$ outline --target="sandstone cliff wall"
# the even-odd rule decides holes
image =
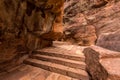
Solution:
[[[11,62],[9,61],[15,59],[14,63],[22,56],[29,53],[29,52],[39,48],[41,48],[52,45],[52,41],[58,39],[61,37],[62,31],[62,23],[63,5],[63,0],[58,1],[56,0],[0,0],[0,66],[2,63],[6,64],[4,63]]]
[[[119,43],[120,45],[120,40],[118,34],[120,33],[118,33],[120,29],[120,22],[119,24],[120,18],[120,1],[118,0],[66,0],[64,9],[65,7],[64,13],[65,11],[64,17],[65,33],[66,36],[65,37],[66,40],[72,42],[72,43],[76,43],[80,45],[86,45],[97,44],[99,46],[109,49],[118,51],[120,50]],[[106,35],[107,34],[109,35]]]

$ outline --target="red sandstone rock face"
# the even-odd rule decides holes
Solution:
[[[120,26],[119,19],[120,13],[119,15],[120,9],[120,2],[117,0],[111,0],[105,5],[100,6],[102,7],[94,8],[86,13],[85,13],[87,21],[94,26],[95,26],[96,30],[96,33],[98,37],[97,43],[95,43],[99,46],[112,50],[119,51],[119,46],[120,48],[119,42],[120,40],[118,35],[119,35]],[[116,32],[117,30],[118,32]]]
[[[96,45],[106,48],[111,49],[109,50],[119,51],[120,53],[120,44],[119,46],[120,42],[120,30],[113,32],[109,33],[111,32],[107,33],[101,34],[97,41],[97,44]]]
[[[91,20],[91,22],[92,22],[95,27],[96,25],[97,35],[99,36],[98,39],[97,44],[96,42],[97,45],[111,50],[120,51],[119,46],[120,48],[119,42],[120,44],[119,40],[120,42],[119,35],[120,25],[119,21],[120,17],[119,19],[120,13],[119,14],[120,10],[120,6],[119,8],[120,2],[119,2],[112,4],[105,7],[99,11],[97,12],[98,13],[93,15],[95,19]]]
[[[119,18],[120,14],[119,13],[120,9],[119,4],[120,6],[120,2],[116,2],[109,4],[109,3],[104,6],[103,6],[99,8],[95,8],[91,11],[93,11],[92,14],[90,10],[87,14],[86,12],[86,18],[88,19],[89,23],[93,24],[96,28],[98,37],[101,33],[103,33],[114,32],[119,29],[120,29]]]
[[[65,40],[72,42],[73,43],[77,43],[78,45],[85,46],[95,44],[96,37],[95,33],[95,29],[94,26],[90,25],[88,26],[78,26],[72,27],[68,29],[65,31],[66,37],[67,39]]]
[[[105,44],[105,43],[104,39],[96,41],[96,35],[99,40],[100,38],[103,33],[112,34],[111,32],[114,32],[120,29],[119,16],[120,16],[119,11],[120,13],[120,4],[119,0],[76,0],[69,0],[69,1],[65,3],[65,10],[64,18],[65,32],[67,32],[66,37],[67,40],[72,38],[72,42],[75,43],[79,44],[79,42],[84,42],[84,38],[86,38],[88,42],[87,45],[95,44],[95,40],[97,43],[97,45],[113,50],[115,50],[119,51],[119,44],[113,45],[112,46],[117,48],[115,49],[111,47],[106,47],[112,45],[108,43]],[[87,36],[82,33],[81,32],[82,27],[83,27],[88,30],[83,30],[83,32],[89,33]],[[118,38],[117,40],[113,40],[112,43],[113,43],[120,40]],[[87,26],[93,26],[92,30],[90,29],[92,28]],[[76,38],[75,36],[78,35],[79,33],[79,37]],[[85,43],[80,44],[82,45],[86,45]],[[68,38],[68,34],[70,35]],[[76,32],[73,34],[71,33]],[[108,37],[110,36],[105,35]],[[83,37],[80,36],[82,35]],[[91,35],[91,39],[90,37]],[[75,30],[72,30],[73,29]],[[117,38],[117,35],[116,36]]]
[[[88,6],[85,6],[89,4],[89,1],[85,0],[76,0],[78,1],[74,0],[68,0],[70,1],[66,1],[65,4],[65,8],[64,13],[65,11],[64,17],[64,21],[65,25],[64,23],[65,28],[64,33],[65,31],[65,40],[69,41],[73,43],[76,43],[80,45],[91,45],[95,43],[96,37],[97,39],[95,32],[96,34],[95,27],[92,25],[88,25],[88,23],[85,16],[82,12],[83,12],[88,9]]]
[[[63,5],[63,0],[58,1],[56,0],[1,0],[0,3],[0,64],[9,61],[14,58],[19,58],[16,56],[22,56],[30,51],[32,51],[38,48],[41,48],[52,45],[52,41],[58,39],[61,37],[62,31],[62,23]],[[47,36],[52,36],[50,37]]]

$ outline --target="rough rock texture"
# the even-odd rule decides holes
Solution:
[[[120,32],[117,30],[120,30],[119,15],[120,17],[119,11],[120,13],[120,6],[119,8],[120,2],[117,0],[112,0],[112,1],[107,3],[106,5],[99,8],[96,8],[96,13],[95,10],[91,10],[95,12],[91,13],[91,11],[88,12],[87,14],[88,14],[86,18],[88,19],[89,23],[93,24],[96,28],[96,33],[98,37],[97,44],[99,46],[112,50],[119,51],[119,42],[120,40],[118,36],[116,36],[120,34],[116,32]]]
[[[65,34],[68,34],[65,36],[65,40],[68,41],[69,41],[73,43],[77,43],[77,44],[82,46],[86,46],[90,45],[95,44],[96,37],[95,30],[94,26],[90,25],[88,26],[75,26],[70,28],[65,31]]]
[[[64,29],[65,36],[65,40],[68,41],[73,42],[71,43],[76,43],[80,45],[90,45],[95,44],[95,43],[96,37],[97,39],[95,32],[96,34],[95,27],[92,25],[88,25],[87,21],[84,14],[81,13],[86,10],[88,9],[86,8],[88,4],[89,1],[85,0],[66,0],[64,10],[64,14],[65,12],[64,17],[64,21],[65,31]]]
[[[98,37],[97,45],[111,50],[120,51],[119,48],[120,47],[119,44],[120,39],[118,35],[119,35],[120,27],[119,19],[120,13],[119,14],[120,10],[120,8],[119,4],[120,6],[120,1],[118,0],[111,0],[111,2],[109,2],[104,6],[100,7],[102,8],[97,8],[95,13],[94,9],[93,11],[92,9],[93,13],[92,14],[90,10],[86,15],[87,15],[86,18],[88,19],[89,23],[93,24],[96,28],[96,33]]]
[[[84,51],[83,51],[86,57],[86,60],[87,68],[86,68],[88,72],[91,76],[92,80],[120,80],[120,71],[119,73],[120,69],[119,67],[120,65],[120,53],[118,52],[111,51],[97,46],[94,46],[84,49]]]
[[[62,33],[62,23],[63,5],[63,0],[58,1],[56,0],[0,0],[0,65],[4,63],[4,64],[8,62],[13,59],[18,59],[29,52],[34,50],[38,48],[41,48],[52,45],[52,41],[60,38]],[[14,62],[15,64],[17,60],[15,60]],[[0,67],[2,67],[1,65]]]
[[[120,1],[118,0],[66,0],[64,9],[65,7],[64,13],[65,11],[64,17],[65,33],[65,39],[67,39],[67,40],[72,38],[72,42],[75,43],[77,42],[78,44],[82,42],[83,42],[82,46],[83,44],[84,46],[84,38],[88,41],[87,45],[93,44],[98,41],[95,39],[98,38],[99,39],[103,33],[107,33],[112,34],[111,32],[114,32],[120,29],[120,25],[119,21],[120,17],[119,18],[120,14]],[[113,45],[112,49],[111,47],[107,47],[105,46],[109,46],[112,44],[107,44],[104,46],[102,45],[103,43],[100,44],[98,40],[99,47],[100,46],[102,46],[112,50],[117,50],[117,52],[119,48],[118,47],[119,44],[115,45]],[[120,40],[120,39],[114,40],[111,39],[112,42],[115,42]],[[87,26],[93,26],[92,30],[90,29],[92,28]],[[84,28],[83,32],[81,32],[81,28],[82,29]],[[114,49],[113,47],[117,47],[118,49]],[[77,37],[75,36],[79,34],[79,37]],[[104,43],[104,39],[100,41],[103,41]],[[90,34],[85,34],[85,33],[89,33]],[[82,38],[81,36],[82,34]],[[96,36],[97,34],[97,37]],[[109,38],[109,35],[108,36]],[[88,38],[89,37],[91,38]]]
[[[119,51],[120,53],[120,44],[119,46],[120,42],[120,30],[114,32],[101,34],[97,41],[97,44],[96,45],[106,48],[111,49],[109,50]]]
[[[113,32],[119,29],[120,29],[119,19],[120,13],[119,15],[120,7],[120,2],[118,2],[115,0],[109,0],[113,2],[109,2],[108,0],[108,3],[105,3],[107,4],[97,8],[95,8],[93,6],[92,10],[91,10],[87,12],[86,13],[86,18],[88,19],[89,23],[93,24],[96,28],[97,34],[98,36],[102,34],[103,33]],[[92,11],[94,12],[91,12]]]

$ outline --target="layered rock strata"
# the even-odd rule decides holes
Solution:
[[[0,65],[3,63],[7,63],[11,60],[15,59],[14,63],[16,63],[20,57],[36,49],[41,48],[52,45],[52,41],[58,39],[62,36],[62,23],[63,5],[63,0],[58,1],[56,0],[1,0],[0,3]]]

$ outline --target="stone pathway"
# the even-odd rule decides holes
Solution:
[[[81,80],[89,80],[89,77],[86,71],[85,57],[83,53],[82,54],[82,49],[83,51],[84,47],[81,47],[69,44],[62,42],[54,42],[54,45],[51,47],[46,48],[34,51],[32,55],[27,59],[23,62],[26,64],[41,68],[49,71],[61,74],[69,77],[74,78]]]
[[[86,47],[81,47],[74,45],[72,45],[68,43],[60,42],[56,42],[55,40],[53,47],[45,48],[40,50],[34,51],[32,56],[30,56],[28,60],[27,58],[24,62],[26,64],[22,64],[22,65],[12,69],[8,72],[6,72],[0,75],[0,80],[89,80],[89,77],[86,71],[85,70],[86,65],[84,61],[85,61],[85,58],[82,52],[82,50]]]
[[[76,80],[78,79],[71,78],[66,76],[51,72],[44,70],[40,68],[35,67],[28,65],[22,64],[22,65],[17,68],[17,69],[12,71],[8,73],[3,73],[5,74],[0,75],[0,80]]]

